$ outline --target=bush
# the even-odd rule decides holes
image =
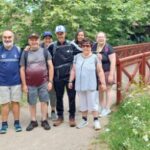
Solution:
[[[145,92],[144,90],[140,92],[135,92],[129,95],[121,105],[120,107],[119,105],[118,111],[111,115],[110,122],[107,128],[100,137],[105,141],[107,142],[111,150],[149,150],[150,148],[150,95],[147,90]]]

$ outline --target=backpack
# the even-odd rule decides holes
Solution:
[[[54,66],[54,69],[55,79],[67,79],[70,73],[71,65],[72,67],[72,62],[67,62],[65,63],[62,61],[63,62],[58,65]],[[59,48],[59,45],[57,45],[57,41],[53,42],[53,48],[52,53],[53,61],[59,61],[58,58],[54,57],[56,56],[57,49]],[[67,40],[66,41],[65,47],[66,46],[70,47],[72,42]],[[72,55],[73,58],[73,50],[71,50],[71,54],[70,56]],[[64,56],[63,53],[62,51],[62,56]],[[58,49],[58,53],[60,53],[59,51]],[[71,58],[67,58],[65,59],[69,59]],[[61,48],[61,45],[60,46]]]
[[[43,49],[43,54],[45,59],[47,70],[48,68],[48,61],[47,63],[48,59],[48,50],[47,49]],[[25,70],[27,66],[28,56],[28,52],[30,51],[24,51],[24,55],[25,63]]]

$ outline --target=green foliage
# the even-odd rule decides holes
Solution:
[[[119,108],[118,111],[111,115],[110,122],[108,126],[108,127],[103,134],[104,135],[100,135],[108,144],[112,150],[149,150],[150,148],[150,114],[150,105],[149,96],[150,98],[149,91],[149,87],[148,90],[145,88],[139,92],[138,87],[135,93],[135,91],[130,94]]]
[[[0,15],[1,13],[0,22],[0,32],[6,29],[12,29],[16,34],[17,43],[24,45],[26,40],[27,35],[31,32],[35,31],[41,34],[45,30],[49,30],[54,31],[56,25],[61,24],[65,25],[67,29],[68,38],[73,39],[76,32],[78,28],[83,28],[86,32],[88,36],[95,40],[95,36],[97,32],[102,31],[106,32],[110,43],[116,45],[126,44],[130,43],[129,38],[129,34],[131,35],[138,31],[133,30],[134,25],[137,24],[139,27],[150,24],[149,20],[150,16],[150,1],[148,0],[87,0],[28,0],[22,1],[18,0],[0,0]],[[149,37],[144,39],[149,42]]]

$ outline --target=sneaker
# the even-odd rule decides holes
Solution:
[[[83,119],[81,121],[77,126],[78,129],[80,129],[88,125],[88,122]]]
[[[0,134],[6,134],[7,133],[8,125],[2,125],[1,129],[0,130]]]
[[[53,121],[57,119],[57,116],[55,112],[51,112],[51,120],[53,120]]]
[[[41,122],[41,126],[46,130],[50,130],[51,128],[47,120],[45,120]]]
[[[57,120],[56,119],[53,125],[54,126],[58,126],[64,122],[62,121],[64,121],[62,117],[58,117]]]
[[[103,117],[103,113],[104,115],[106,110],[104,107],[100,113],[99,117]]]
[[[105,110],[102,115],[104,117],[110,114],[111,112],[111,110],[109,109],[105,109]]]
[[[111,110],[109,109],[104,108],[99,116],[100,117],[104,117],[110,114],[111,112]]]
[[[36,127],[38,127],[38,122],[36,121],[31,121],[27,128],[26,127],[26,131],[30,131],[34,129]]]
[[[75,127],[76,125],[75,118],[69,118],[69,123],[70,127]]]
[[[15,130],[17,132],[21,132],[22,130],[22,129],[19,123],[15,123],[17,124],[14,124]]]
[[[94,129],[96,130],[100,130],[101,128],[101,126],[99,120],[95,120],[94,123]]]

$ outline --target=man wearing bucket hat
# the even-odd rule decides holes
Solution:
[[[58,118],[54,123],[54,126],[59,126],[64,120],[64,116],[63,111],[64,113],[63,100],[64,92],[65,88],[66,88],[69,101],[69,123],[70,127],[72,127],[76,126],[75,117],[75,110],[76,112],[75,103],[75,97],[76,93],[74,88],[70,89],[68,87],[68,82],[73,82],[74,84],[74,81],[69,81],[70,70],[73,62],[73,58],[76,54],[81,52],[77,45],[74,43],[67,40],[66,39],[66,30],[64,26],[62,25],[58,25],[57,27],[56,25],[55,31],[57,39],[57,41],[53,42],[48,48],[48,49],[52,56],[52,59],[54,67],[54,87],[56,91],[57,102],[56,105],[57,112]]]

